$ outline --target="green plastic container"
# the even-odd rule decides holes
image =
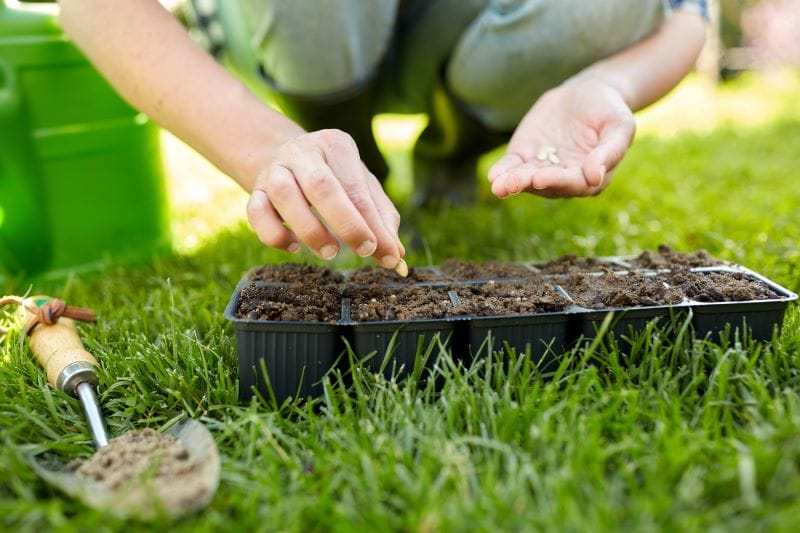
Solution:
[[[166,198],[157,127],[125,103],[63,34],[58,25],[56,4],[0,1],[0,275],[30,276],[96,266],[105,259],[134,262],[170,249]]]

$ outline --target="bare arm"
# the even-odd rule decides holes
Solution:
[[[651,104],[671,90],[692,68],[704,42],[705,24],[700,14],[691,9],[673,12],[660,28],[649,36],[614,55],[592,65],[542,96],[525,116],[512,137],[506,154],[488,171],[493,193],[501,198],[524,191],[547,197],[587,196],[599,193],[609,182],[608,177],[621,160],[633,139],[635,122],[632,112]],[[541,160],[536,156],[544,146],[558,149],[559,164]]]
[[[362,256],[374,255],[385,266],[393,268],[403,254],[397,234],[399,215],[373,175],[362,164],[355,144],[348,135],[334,130],[306,133],[301,127],[260,101],[192,41],[177,21],[154,0],[60,0],[62,27],[126,100],[196,149],[253,194],[248,205],[248,218],[262,242],[289,251],[297,251],[301,240],[325,260],[335,256],[339,248],[335,234]],[[327,230],[322,222],[327,222],[334,234]]]
[[[617,89],[631,110],[637,111],[656,101],[673,89],[692,69],[702,48],[705,38],[705,22],[696,10],[679,10],[673,13],[656,32],[630,47],[585,69],[578,77],[589,76],[598,76]]]

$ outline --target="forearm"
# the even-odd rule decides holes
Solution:
[[[616,88],[633,111],[641,109],[661,98],[679,83],[682,78],[692,69],[704,43],[705,35],[705,22],[700,14],[692,10],[680,10],[673,13],[657,31],[640,41],[616,54],[589,67],[575,77],[598,76]]]
[[[259,100],[192,41],[177,21],[155,1],[131,0],[60,0],[62,24],[65,30],[126,100],[193,147],[250,191],[258,173],[264,168],[274,149],[284,142],[302,133],[300,127]]]

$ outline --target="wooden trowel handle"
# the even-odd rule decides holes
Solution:
[[[55,324],[49,325],[41,323],[36,326],[31,333],[29,342],[31,349],[38,361],[45,370],[49,383],[55,387],[74,394],[74,387],[78,383],[72,383],[71,374],[78,372],[83,376],[83,381],[89,380],[89,375],[93,375],[92,369],[97,366],[97,360],[84,347],[72,319],[61,317]],[[37,301],[41,301],[40,296],[26,300],[26,303],[31,303],[38,308]],[[26,323],[32,319],[32,315],[26,308],[25,313]]]

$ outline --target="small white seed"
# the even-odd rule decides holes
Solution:
[[[396,265],[394,270],[395,270],[398,275],[404,278],[407,277],[409,272],[408,267],[405,261],[401,258],[397,265]]]
[[[556,157],[557,148],[553,146],[549,145],[544,145],[540,147],[540,148],[537,154],[537,159],[544,161],[548,161],[552,162],[552,157]]]
[[[560,163],[560,159],[555,153],[551,153],[548,157],[549,162],[554,164],[558,164]]]

